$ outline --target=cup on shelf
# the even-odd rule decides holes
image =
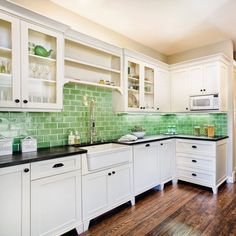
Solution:
[[[32,55],[36,54],[35,53],[34,51],[35,45],[33,42],[28,42],[28,53]]]

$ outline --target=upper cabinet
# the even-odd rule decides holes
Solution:
[[[19,40],[20,34],[20,21],[17,19],[8,15],[4,14],[0,12],[0,108],[5,107],[20,107],[20,92],[21,94],[20,87],[20,38]]]
[[[227,97],[228,75],[228,62],[226,58],[222,55],[215,55],[205,58],[200,58],[194,61],[181,63],[171,66],[171,82],[172,112],[184,112],[189,111],[189,96],[196,95],[219,94],[220,110],[218,110],[222,112],[227,111]]]
[[[45,28],[33,23],[29,23],[23,20],[16,18],[4,13],[0,12],[0,110],[13,110],[11,111],[20,110],[42,111],[61,110],[62,108],[62,98],[63,60],[63,34],[45,27]]]
[[[113,94],[114,101],[113,106],[115,112],[169,112],[170,104],[170,87],[169,73],[168,69],[161,69],[159,66],[157,61],[153,59],[138,53],[132,52],[125,49],[124,52],[124,75],[123,92],[122,96],[116,93]],[[162,89],[161,86],[165,86]],[[118,103],[115,101],[121,101]]]
[[[64,59],[65,71],[65,83],[69,82],[73,82],[92,85],[114,89],[121,91],[121,87],[122,83],[121,79],[122,73],[122,50],[119,48],[105,43],[101,41],[72,30],[66,31],[65,47],[65,55]]]

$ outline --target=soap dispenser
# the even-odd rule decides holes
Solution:
[[[75,143],[75,134],[74,136],[73,131],[70,131],[69,135],[68,136],[68,144],[70,145],[74,145]]]

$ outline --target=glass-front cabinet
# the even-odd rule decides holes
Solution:
[[[125,64],[126,62],[126,78],[127,84],[126,82],[127,89],[126,87],[127,99],[127,111],[155,111],[155,93],[154,89],[156,70],[155,66],[153,66],[142,61],[130,57],[126,57]]]
[[[62,86],[60,77],[64,74],[63,67],[63,40],[60,34],[38,26],[25,22],[21,22],[21,49],[22,53],[21,57],[22,65],[22,99],[23,103],[22,106],[28,108],[44,108],[48,109],[59,108],[62,106],[61,102]]]
[[[19,20],[8,15],[0,13],[0,107],[20,107],[20,42],[19,38],[20,34],[19,29],[20,31],[20,25],[19,27],[20,22]]]
[[[0,110],[15,110],[26,109],[34,111],[35,110],[58,110],[62,109],[62,84],[64,72],[63,65],[64,50],[63,45],[63,37],[61,33],[42,27],[24,21],[6,14],[0,12]]]

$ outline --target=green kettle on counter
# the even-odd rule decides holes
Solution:
[[[34,47],[34,51],[35,55],[41,56],[44,57],[49,57],[51,54],[53,50],[51,48],[48,52],[43,46],[39,45],[37,45]]]

